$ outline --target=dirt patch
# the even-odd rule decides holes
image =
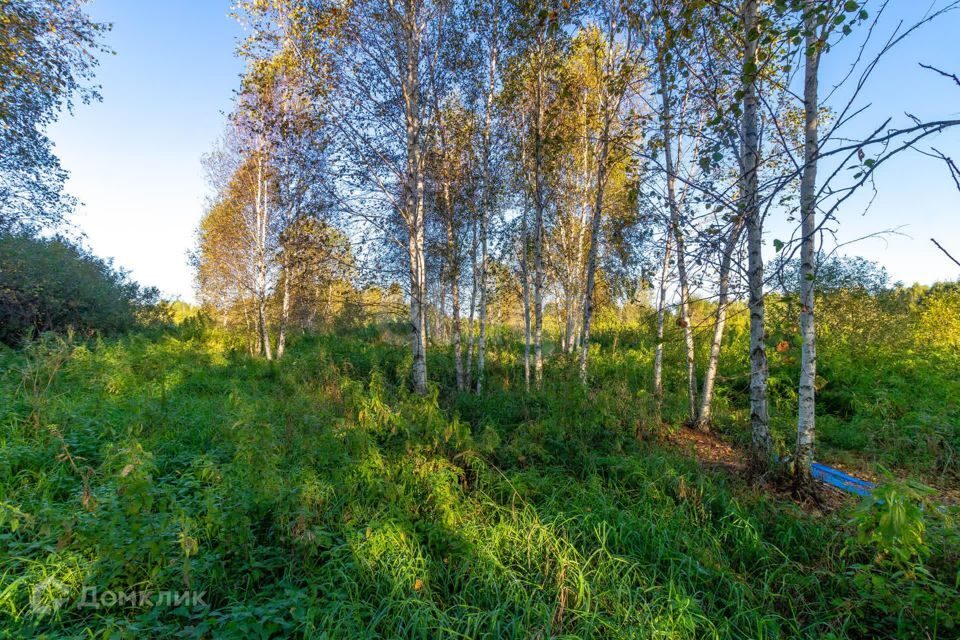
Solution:
[[[747,452],[740,450],[713,434],[684,427],[666,437],[667,442],[684,453],[697,459],[704,468],[722,469],[743,480],[747,480]],[[821,482],[817,482],[819,504],[810,500],[799,500],[794,496],[789,478],[781,477],[764,479],[757,483],[764,492],[781,500],[795,502],[808,513],[815,514],[831,513],[857,503],[861,498]],[[882,482],[883,478],[875,472],[863,467],[829,461],[831,466],[851,475],[873,482]],[[944,489],[935,487],[938,501],[947,506],[960,505],[960,489]]]
[[[707,465],[727,468],[733,471],[741,472],[746,470],[746,455],[712,434],[685,428],[683,428],[667,437],[670,443],[688,452],[692,452],[698,460]]]
[[[741,479],[746,480],[748,454],[713,434],[686,428],[681,429],[667,437],[668,442],[681,450],[685,453],[694,457],[705,467],[725,470]],[[760,481],[758,486],[763,492],[780,500],[797,503],[805,512],[816,515],[831,513],[856,502],[857,497],[823,483],[818,483],[818,503],[810,500],[796,500],[788,479],[782,478],[769,478]]]
[[[856,504],[860,499],[859,497],[822,482],[816,482],[816,500],[808,498],[798,499],[789,481],[785,482],[768,481],[761,484],[764,491],[769,495],[775,496],[782,501],[792,501],[807,513],[813,515],[827,515]]]

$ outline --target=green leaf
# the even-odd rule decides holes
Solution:
[[[779,252],[783,249],[784,245],[782,241],[778,239],[774,239],[773,243],[776,251]]]

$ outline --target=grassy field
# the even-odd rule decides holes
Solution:
[[[281,364],[248,358],[227,337],[191,321],[173,329],[69,346],[52,339],[0,357],[0,634],[6,637],[616,638],[957,637],[960,633],[960,543],[951,510],[921,509],[925,498],[913,482],[885,485],[886,502],[819,513],[751,487],[735,474],[708,467],[663,442],[664,429],[651,423],[646,388],[649,346],[601,333],[593,389],[583,391],[561,357],[550,358],[543,391],[522,393],[520,352],[506,331],[494,335],[489,391],[481,397],[451,392],[452,365],[440,348],[431,353],[431,376],[439,381],[428,399],[406,393],[409,359],[403,338],[385,326],[300,338]],[[906,474],[953,486],[957,463],[938,456],[956,446],[956,401],[941,403],[939,394],[956,393],[956,376],[941,390],[924,387],[903,412],[894,397],[884,405],[856,394],[889,371],[839,357],[823,359],[825,372],[855,377],[825,401],[824,435],[826,454],[873,470],[879,460]],[[721,390],[719,430],[735,443],[743,437],[742,388],[733,354]],[[957,360],[897,364],[897,377],[874,394],[892,396],[924,367],[956,374]],[[789,434],[788,396],[777,395],[775,421],[781,440]],[[862,433],[878,416],[884,419],[876,432]],[[154,595],[135,603],[122,598],[147,592]],[[684,403],[674,392],[670,412]]]

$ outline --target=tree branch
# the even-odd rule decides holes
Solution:
[[[958,260],[953,256],[935,239],[931,237],[931,241],[952,261],[960,267],[960,260]]]

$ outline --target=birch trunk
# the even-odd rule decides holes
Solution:
[[[590,250],[588,254],[587,273],[583,303],[583,316],[580,334],[580,350],[579,373],[582,385],[587,383],[588,364],[590,345],[590,334],[591,322],[594,309],[593,297],[596,277],[596,264],[602,213],[605,172],[603,168],[598,167],[597,176],[597,193],[591,228]],[[604,161],[607,152],[603,152]]]
[[[426,291],[425,272],[425,263],[423,251],[424,239],[424,231],[421,219],[410,230],[408,249],[410,264],[410,303],[411,345],[413,358],[412,371],[412,377],[414,389],[418,394],[425,394],[427,390],[426,351],[426,336],[427,326],[426,307],[424,297]]]
[[[754,472],[764,473],[771,466],[773,453],[769,425],[767,390],[768,365],[766,356],[765,333],[764,270],[762,256],[762,224],[759,202],[757,170],[759,165],[758,104],[756,71],[757,65],[757,39],[755,33],[758,15],[758,0],[745,0],[743,7],[745,46],[743,62],[744,88],[742,126],[743,185],[741,191],[744,201],[744,214],[747,226],[750,327],[750,353],[751,375],[750,389],[752,445],[751,450],[751,462]]]
[[[266,319],[267,271],[266,241],[268,228],[263,171],[263,151],[259,150],[257,156],[257,174],[255,212],[257,275],[257,297],[258,315],[257,320],[263,354],[267,360],[272,360],[272,351]]]
[[[529,263],[529,244],[528,221],[529,208],[528,195],[525,184],[522,197],[521,242],[520,265],[521,271],[524,326],[524,368],[525,390],[529,393],[531,374],[531,317]],[[524,173],[526,182],[527,161],[526,148],[521,142],[521,168]],[[526,121],[524,117],[522,130],[526,129]]]
[[[580,352],[579,373],[582,385],[587,383],[588,364],[590,344],[589,340],[592,315],[594,310],[593,297],[596,275],[596,266],[604,198],[611,118],[609,111],[609,98],[606,91],[602,90],[600,110],[604,118],[599,144],[596,173],[596,188],[592,214],[591,231],[587,260],[586,279],[583,301],[583,314],[580,335]]]
[[[451,332],[454,351],[454,362],[456,382],[458,391],[464,390],[464,376],[461,337],[459,277],[459,260],[456,254],[457,250],[453,222],[453,208],[448,184],[444,184],[443,189],[444,202],[447,215],[446,225],[447,239],[447,250],[449,255],[452,311],[452,327]]]
[[[479,323],[477,351],[477,359],[476,388],[477,394],[481,393],[484,379],[487,319],[487,271],[488,251],[487,228],[487,214],[483,215],[481,222],[481,255],[479,281]]]
[[[594,209],[591,199],[591,165],[590,159],[591,139],[589,128],[589,106],[585,95],[582,101],[582,119],[583,123],[581,159],[582,167],[580,171],[582,178],[576,186],[580,196],[580,213],[572,230],[572,251],[576,257],[570,265],[570,273],[568,279],[566,301],[566,320],[564,352],[572,355],[579,346],[581,321],[584,308],[583,303],[587,277],[587,263],[589,251],[584,242],[588,225],[588,217],[592,227],[592,218],[590,214]]]
[[[289,269],[286,269],[283,275],[283,289],[281,309],[281,314],[278,331],[277,351],[276,356],[278,360],[282,358],[285,352],[286,334],[289,321],[290,303]]]
[[[666,282],[668,278],[669,271],[672,235],[668,229],[664,241],[664,250],[658,294],[656,342],[654,365],[654,392],[656,419],[659,423],[662,413],[663,387],[662,377],[663,361]]]
[[[525,344],[524,359],[525,388],[529,392],[531,373],[531,315],[529,269],[529,244],[527,218],[528,214],[526,199],[525,197],[522,221],[522,247],[521,262],[523,297],[524,329]]]
[[[690,320],[689,309],[689,284],[686,270],[684,238],[680,218],[680,210],[675,191],[676,169],[673,156],[673,143],[672,114],[666,65],[662,54],[658,60],[659,67],[663,115],[662,120],[662,132],[664,144],[664,157],[667,173],[666,181],[668,206],[670,213],[670,225],[676,247],[676,256],[681,298],[680,310],[681,314],[680,318],[685,340],[687,370],[689,423],[694,423],[697,416],[697,380],[695,366],[695,358],[693,330]]]
[[[488,72],[489,70],[483,136],[483,165],[484,197],[480,236],[481,250],[479,330],[476,391],[480,395],[483,386],[485,367],[487,304],[488,240],[488,223],[493,205],[492,169],[490,165],[492,116],[498,58],[498,36],[499,2],[495,0],[493,9],[491,41]]]
[[[723,251],[719,274],[719,286],[714,330],[707,368],[705,372],[697,421],[697,428],[703,431],[709,431],[711,423],[712,402],[714,391],[728,308],[729,281],[733,255],[741,237],[743,227],[742,216],[735,223]]]
[[[814,486],[811,468],[814,452],[815,422],[816,336],[814,313],[816,206],[816,184],[819,147],[818,136],[818,77],[821,47],[817,34],[815,3],[811,0],[804,0],[806,39],[804,99],[805,122],[804,163],[800,189],[800,200],[802,223],[800,286],[800,329],[802,340],[801,369],[799,383],[798,424],[795,460],[795,481],[798,489],[810,491]]]
[[[471,290],[469,302],[467,334],[467,345],[465,379],[466,388],[472,388],[473,364],[473,356],[475,349],[475,340],[474,323],[477,304],[478,284],[477,274],[478,270],[477,253],[478,239],[476,219],[471,222]]]
[[[403,26],[406,43],[406,58],[402,87],[406,132],[406,174],[404,182],[404,215],[408,233],[408,250],[410,285],[410,309],[412,362],[412,380],[415,393],[427,394],[426,343],[427,324],[426,309],[426,274],[424,250],[423,182],[420,119],[420,36],[418,15],[406,15]]]
[[[615,14],[611,13],[608,17],[607,50],[603,57],[604,61],[597,101],[597,108],[602,121],[595,160],[596,176],[589,246],[585,269],[585,284],[582,305],[582,316],[577,340],[580,351],[580,377],[582,385],[587,383],[591,323],[594,310],[594,294],[598,254],[611,140],[611,131],[624,97],[627,84],[617,82],[616,78],[615,59],[617,55],[617,31]],[[629,33],[623,45],[625,54],[629,55],[631,41]]]
[[[246,300],[241,300],[241,307],[243,310],[244,323],[248,345],[248,352],[251,357],[255,357],[259,355],[260,351],[260,340],[259,327],[251,323],[248,305]]]
[[[266,323],[265,300],[261,297],[258,301],[258,322],[260,333],[260,339],[262,347],[262,353],[268,361],[273,359],[271,345],[268,328]]]
[[[535,215],[534,228],[534,333],[533,338],[535,383],[538,388],[542,385],[543,369],[542,338],[543,334],[543,294],[544,274],[543,251],[544,221],[543,165],[544,145],[543,137],[544,115],[543,95],[544,87],[543,57],[544,53],[542,44],[540,46],[535,93],[535,152],[534,165],[535,169],[534,202]]]

